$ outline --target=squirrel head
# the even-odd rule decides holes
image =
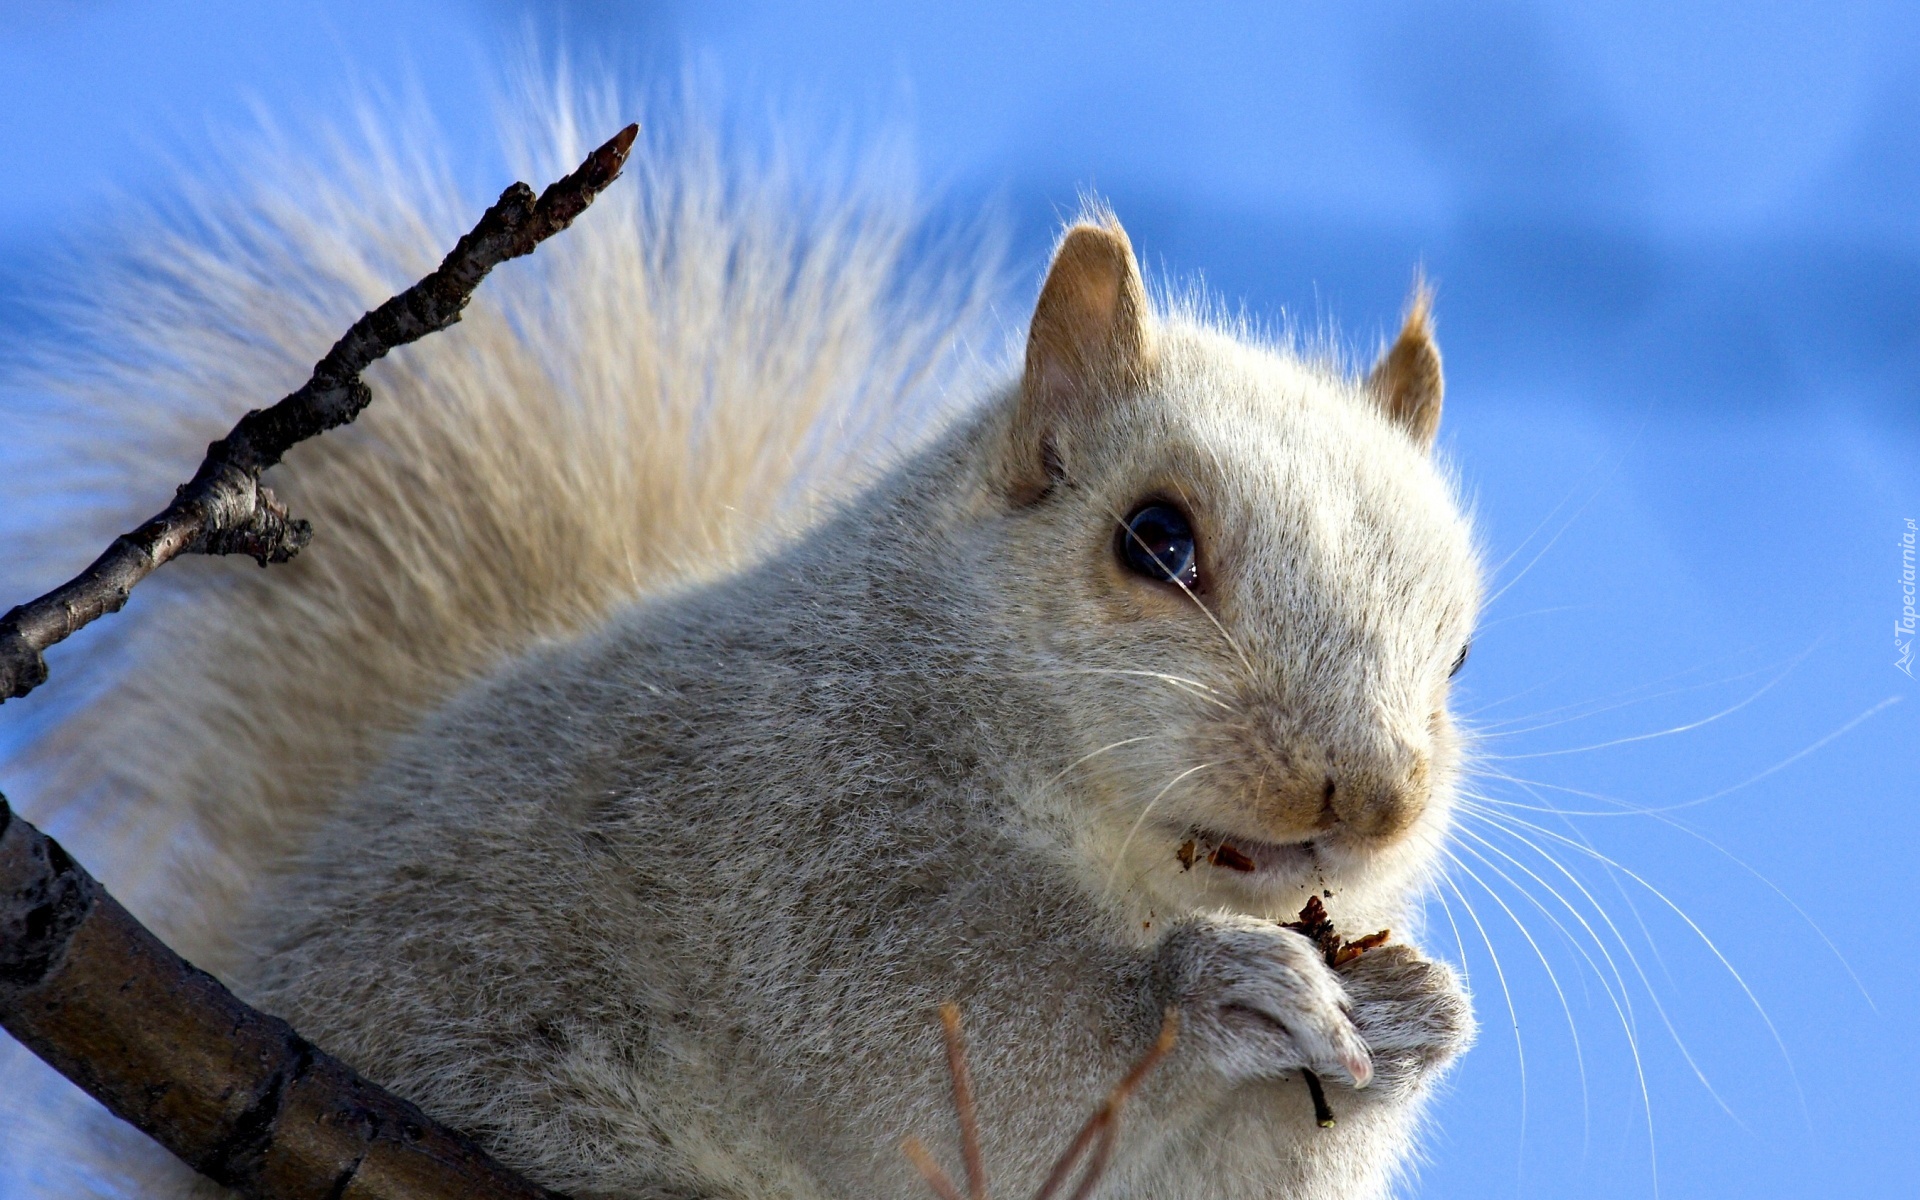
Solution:
[[[979,545],[1011,643],[1071,728],[1076,760],[1037,787],[1036,805],[1065,824],[1096,885],[1146,911],[1207,904],[1289,915],[1307,893],[1347,893],[1347,913],[1389,912],[1439,853],[1461,752],[1447,705],[1481,599],[1480,564],[1450,482],[1431,457],[1444,387],[1422,285],[1397,340],[1364,379],[1290,355],[1189,311],[1154,315],[1127,234],[1105,213],[1066,230],[1033,315],[1022,377],[995,422],[987,491],[998,508]]]

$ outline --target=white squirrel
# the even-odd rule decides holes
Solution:
[[[795,207],[783,184],[742,185],[704,141],[639,146],[627,175],[566,235],[485,285],[464,323],[382,365],[361,422],[296,450],[273,483],[318,534],[300,560],[262,573],[211,560],[170,566],[125,616],[109,669],[36,748],[28,807],[188,958],[542,1183],[583,1197],[903,1198],[925,1190],[899,1147],[909,1133],[956,1162],[936,1007],[962,1006],[994,1192],[1029,1193],[1089,1107],[1179,1011],[1179,1043],[1133,1099],[1103,1197],[1348,1198],[1387,1194],[1409,1165],[1424,1098],[1473,1033],[1465,991],[1404,937],[1447,833],[1462,751],[1446,703],[1480,604],[1480,565],[1450,482],[1432,459],[1442,379],[1423,294],[1374,371],[1357,378],[1177,303],[1153,305],[1120,224],[1095,210],[1062,235],[1016,367],[936,422],[918,422],[988,284],[976,274],[914,275],[907,215],[853,195]],[[468,215],[420,163],[400,154],[344,174],[320,165],[196,212],[193,232],[153,234],[91,320],[120,343],[112,364],[46,379],[68,397],[59,419],[89,463],[122,431],[129,477],[183,478],[208,435],[288,387],[346,321],[420,272]],[[33,1080],[13,1086],[15,1154],[41,1156],[39,1187],[188,1191],[201,1187],[130,1132]],[[1394,927],[1395,941],[1334,971],[1308,939],[1277,924],[1320,895],[1345,933]],[[547,161],[578,159],[589,121],[562,102]],[[1324,1077],[1339,1124],[1318,1128],[1301,1077]]]

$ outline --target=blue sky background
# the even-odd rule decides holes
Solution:
[[[1083,186],[1110,196],[1152,271],[1206,282],[1259,317],[1338,328],[1364,346],[1391,327],[1416,264],[1435,277],[1450,386],[1443,442],[1473,494],[1500,588],[1464,679],[1462,706],[1486,728],[1492,823],[1470,823],[1426,940],[1472,972],[1485,1034],[1439,1105],[1421,1196],[1911,1196],[1920,1177],[1920,817],[1920,695],[1894,666],[1901,532],[1920,504],[1920,7],[1887,0],[1222,4],[678,4],[240,0],[0,0],[0,329],[31,323],[22,301],[58,262],[48,251],[247,131],[257,109],[297,129],[345,112],[355,87],[418,88],[487,192],[505,182],[486,130],[491,81],[528,33],[641,78],[702,60],[744,112],[791,111],[820,126],[903,120],[956,218],[995,206],[1010,227],[1021,288],[1036,286],[1048,238]]]

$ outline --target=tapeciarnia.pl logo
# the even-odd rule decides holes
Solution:
[[[1916,630],[1916,564],[1916,523],[1914,518],[1906,518],[1904,531],[1901,538],[1901,563],[1900,581],[1902,594],[1901,614],[1894,627],[1894,643],[1897,657],[1894,666],[1913,679],[1914,649],[1914,637]]]

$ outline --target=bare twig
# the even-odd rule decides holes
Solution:
[[[1315,1071],[1303,1068],[1303,1074],[1314,1110],[1316,1124],[1321,1128],[1334,1128],[1337,1122],[1334,1114],[1326,1097],[1323,1083]]]
[[[1116,1119],[1104,1125],[1087,1166],[1070,1200],[1086,1200],[1102,1178],[1109,1163],[1117,1138],[1118,1124]]]
[[[75,579],[0,616],[0,701],[25,695],[48,677],[44,651],[94,620],[123,606],[132,588],[179,553],[249,554],[263,566],[293,558],[312,536],[309,523],[293,518],[259,479],[297,443],[353,420],[372,399],[360,373],[390,350],[452,325],[492,267],[531,252],[541,241],[566,228],[620,172],[637,134],[632,124],[592,153],[576,171],[547,188],[537,199],[525,183],[512,184],[430,275],[360,318],[316,365],[307,383],[267,409],[248,412],[223,439],[213,443],[196,474],[154,518],[119,538]]]
[[[1070,1200],[1086,1200],[1108,1167],[1116,1143],[1121,1110],[1127,1098],[1172,1049],[1178,1033],[1178,1012],[1169,1008],[1156,1041],[1115,1086],[1085,1122],[1050,1171],[1033,1200],[1052,1200],[1085,1157],[1086,1165]],[[941,1010],[954,1089],[956,1115],[960,1128],[970,1184],[976,1188],[973,1200],[986,1200],[985,1171],[980,1159],[977,1117],[960,1032],[959,1009],[948,1003]],[[915,1136],[904,1140],[902,1148],[940,1200],[968,1200]]]
[[[970,1200],[987,1200],[986,1175],[980,1147],[977,1117],[966,1060],[958,1005],[947,1002],[940,1010],[945,1036],[950,1074],[952,1078],[955,1108],[960,1130]]]
[[[940,1200],[966,1200],[964,1195],[946,1174],[917,1137],[911,1135],[902,1142],[902,1150],[913,1163]]]
[[[52,1066],[201,1173],[252,1198],[365,1196],[401,1200],[563,1200],[556,1194],[519,1179],[468,1138],[439,1124],[300,1037],[286,1022],[251,1009],[210,976],[178,957],[137,921],[56,843],[13,812],[0,796],[0,1025]]]
[[[1169,1008],[1164,1016],[1161,1030],[1155,1042],[1116,1085],[1087,1121],[1062,1155],[1035,1196],[1035,1200],[1049,1200],[1065,1182],[1096,1136],[1100,1137],[1105,1148],[1095,1150],[1075,1195],[1077,1200],[1089,1191],[1107,1165],[1123,1104],[1145,1078],[1171,1050],[1177,1037],[1179,1020],[1177,1010]]]

